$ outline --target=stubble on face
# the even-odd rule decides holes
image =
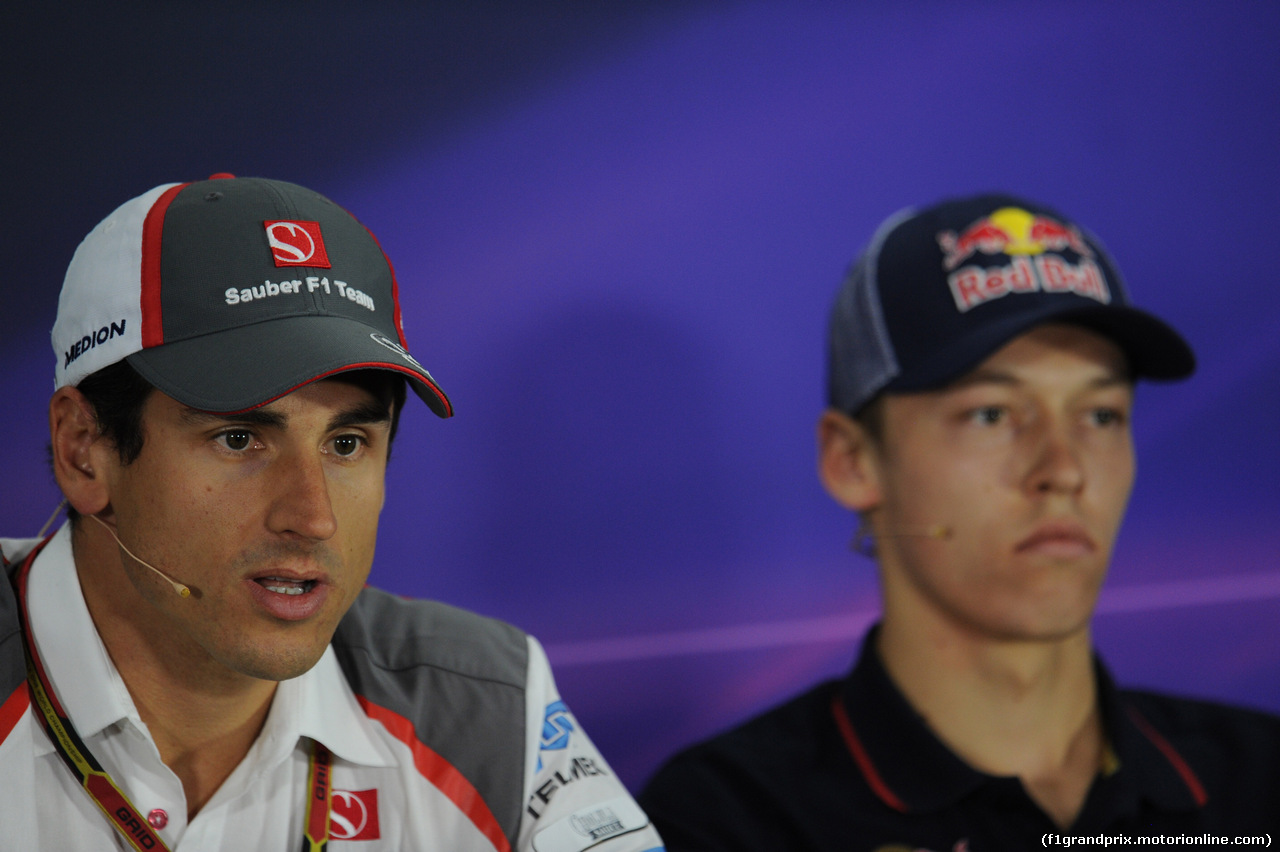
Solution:
[[[149,570],[121,551],[118,564],[124,571],[127,587],[116,583],[117,611],[126,615],[135,637],[173,677],[215,680],[243,677],[277,681],[299,676],[319,661],[339,621],[363,586],[371,567],[383,494],[388,418],[370,410],[371,395],[357,386],[336,382],[317,382],[263,409],[255,419],[213,417],[189,410],[157,391],[144,409],[145,443],[139,459],[115,471],[111,514],[122,540],[139,556],[192,588],[191,598],[181,598]],[[280,577],[304,586],[303,598],[315,600],[314,610],[301,617],[280,617],[262,606],[266,577]],[[340,457],[333,448],[359,445],[359,456]],[[247,444],[243,451],[228,451],[230,429],[237,447]]]

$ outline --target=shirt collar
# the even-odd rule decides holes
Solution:
[[[37,650],[61,704],[83,739],[92,738],[118,722],[132,722],[141,732],[146,730],[124,683],[98,633],[87,608],[75,568],[71,542],[71,526],[68,522],[52,537],[33,563],[27,583],[27,605]],[[294,749],[300,737],[314,738],[340,758],[364,766],[394,766],[398,761],[377,735],[372,723],[360,708],[330,646],[315,666],[301,676],[280,683],[256,747],[264,760],[281,759]],[[44,753],[52,752],[52,745],[42,740],[37,747]]]
[[[932,811],[959,800],[983,784],[988,777],[970,767],[954,754],[931,732],[922,718],[891,681],[880,660],[876,647],[879,625],[866,633],[855,668],[839,687],[838,693],[852,733],[867,759],[858,762],[859,768],[874,792],[891,807],[909,812]]]
[[[71,527],[68,521],[48,542],[31,567],[27,582],[27,606],[36,648],[58,699],[82,738],[87,739],[97,735],[111,725],[128,720],[145,730],[126,687],[98,634],[87,608],[75,568],[71,544]],[[52,745],[41,741],[37,748],[52,752]]]
[[[860,748],[866,760],[854,759],[868,784],[886,804],[908,812],[928,812],[955,804],[985,783],[1006,784],[1011,780],[978,772],[954,754],[939,740],[890,679],[876,651],[877,625],[865,636],[856,666],[836,690],[840,701],[835,712],[845,711],[854,740],[850,750]],[[1101,713],[1112,751],[1111,772],[1101,779],[1107,788],[1107,798],[1120,807],[1131,809],[1141,797],[1167,810],[1193,809],[1203,804],[1203,788],[1177,752],[1124,698],[1100,660],[1094,659]]]
[[[268,749],[291,750],[300,737],[308,737],[321,743],[337,757],[356,764],[379,767],[395,766],[398,761],[376,732],[372,722],[360,707],[330,645],[326,649],[319,662],[303,675],[280,683],[260,738]]]
[[[1176,748],[1115,684],[1101,660],[1095,659],[1099,699],[1105,726],[1119,765],[1115,778],[1125,783],[1127,795],[1143,798],[1162,808],[1170,810],[1188,810],[1202,807],[1208,799],[1202,783]]]

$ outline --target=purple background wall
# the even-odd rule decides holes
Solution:
[[[62,271],[80,237],[118,203],[156,184],[224,171],[296,180],[332,196],[374,229],[398,268],[410,343],[452,396],[459,414],[448,423],[411,411],[396,450],[374,581],[401,593],[439,598],[519,623],[546,643],[566,698],[626,781],[638,787],[664,755],[847,666],[877,606],[872,565],[846,550],[853,520],[824,497],[813,473],[813,426],[822,404],[822,332],[826,310],[845,266],[888,212],[955,193],[1001,187],[1053,203],[1096,230],[1117,257],[1138,299],[1186,331],[1202,362],[1191,383],[1142,388],[1136,427],[1141,473],[1097,623],[1097,642],[1124,681],[1280,710],[1279,550],[1280,294],[1276,289],[1280,8],[1272,3],[1133,2],[689,3],[407,3],[141,3],[124,13],[64,4],[0,11],[4,181],[0,452],[4,535],[33,535],[58,499],[42,460],[52,361],[47,342]]]

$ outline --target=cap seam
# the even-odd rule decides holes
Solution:
[[[889,218],[873,238],[870,254],[871,268],[869,284],[869,302],[868,307],[875,341],[884,359],[883,375],[876,378],[874,390],[856,404],[860,409],[900,372],[900,366],[884,318],[883,307],[879,292],[879,261],[885,243],[900,224],[915,215],[915,208],[906,208]]]

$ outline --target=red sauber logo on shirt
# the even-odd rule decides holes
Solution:
[[[318,222],[286,220],[272,220],[263,222],[276,267],[289,267],[300,266],[326,268],[331,267]]]
[[[332,791],[329,837],[335,840],[358,841],[380,839],[378,812],[377,789],[359,791],[336,790]]]

